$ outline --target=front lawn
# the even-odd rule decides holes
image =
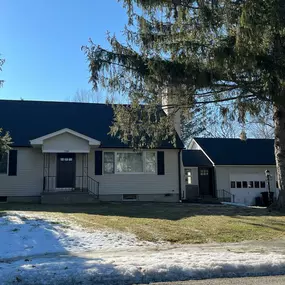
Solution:
[[[138,204],[104,203],[96,205],[40,205],[18,204],[0,204],[0,214],[11,211],[15,211],[36,212],[40,217],[45,219],[54,218],[73,224],[79,225],[89,230],[102,229],[109,228],[126,232],[134,233],[139,239],[150,241],[157,241],[161,240],[176,243],[197,243],[220,242],[238,242],[248,240],[267,240],[285,237],[285,215],[276,213],[268,213],[266,209],[257,209],[215,205],[211,206],[205,205],[181,204],[158,204],[150,203]]]

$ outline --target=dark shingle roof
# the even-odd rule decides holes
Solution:
[[[274,148],[274,140],[268,139],[248,139],[245,141],[238,139],[211,138],[193,138],[215,164],[216,165],[275,165]]]
[[[105,104],[83,103],[57,102],[29,101],[0,100],[0,125],[5,131],[9,131],[15,146],[30,146],[30,140],[55,132],[64,128],[68,128],[85,135],[98,140],[102,142],[102,147],[127,147],[118,138],[108,135],[113,119],[113,110],[111,106]],[[172,144],[164,142],[160,148],[174,148]],[[183,148],[183,143],[178,139],[177,144],[177,148]]]
[[[211,162],[201,150],[183,150],[182,154],[182,158],[184,167],[193,167],[193,166],[197,167],[201,166],[205,166],[209,167],[214,165]]]

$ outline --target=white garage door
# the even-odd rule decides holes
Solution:
[[[261,196],[261,192],[267,191],[267,189],[265,179],[265,174],[261,173],[258,173],[254,174],[230,174],[230,181],[231,193],[235,195],[235,201],[236,203],[240,203],[248,205],[254,205],[255,203],[255,197],[260,196]]]

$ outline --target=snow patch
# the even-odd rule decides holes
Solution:
[[[49,222],[43,219],[21,214],[12,213],[8,215],[0,217],[0,234],[1,238],[0,249],[0,259],[19,257],[51,253],[60,253],[70,251],[72,252],[96,250],[112,250],[120,248],[127,248],[140,247],[155,244],[138,240],[135,235],[113,231],[99,230],[89,232],[79,227],[66,224],[61,224],[58,222]]]

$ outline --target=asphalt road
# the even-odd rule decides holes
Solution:
[[[211,279],[195,281],[176,282],[156,283],[152,283],[152,285],[241,285],[239,284],[246,285],[285,285],[285,276],[271,276],[267,277],[261,277],[239,278],[235,278],[215,279]]]

